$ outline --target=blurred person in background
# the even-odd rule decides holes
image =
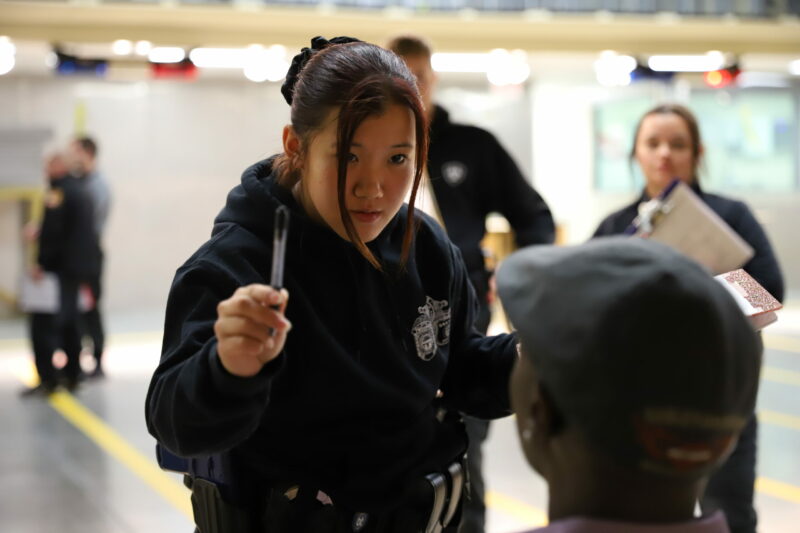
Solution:
[[[777,299],[783,301],[784,285],[781,270],[766,234],[746,204],[740,201],[705,192],[701,187],[698,177],[703,150],[699,126],[696,118],[688,108],[675,104],[663,104],[655,107],[644,114],[636,129],[630,157],[639,165],[645,178],[645,187],[638,199],[629,205],[611,214],[602,221],[595,233],[594,237],[623,234],[637,215],[639,204],[657,196],[676,178],[689,185],[700,198],[755,250],[754,256],[742,268]],[[701,503],[704,512],[714,509],[723,509],[733,533],[752,533],[756,532],[757,516],[753,503],[756,472],[757,438],[757,418],[753,411],[733,454],[718,472],[712,476]]]
[[[80,327],[81,319],[78,306],[80,284],[87,284],[96,276],[99,269],[99,248],[94,227],[94,207],[84,182],[70,174],[63,153],[54,153],[46,159],[46,173],[49,184],[45,197],[45,207],[43,220],[39,230],[29,229],[29,238],[38,239],[38,253],[37,264],[31,273],[33,280],[40,280],[46,272],[56,274],[58,282],[58,301],[56,313],[31,313],[29,322],[31,338],[40,385],[24,392],[24,396],[39,393],[50,394],[61,381],[70,392],[75,389],[81,376],[80,357],[81,348]],[[53,356],[58,347],[64,350],[67,360],[60,376],[53,364]]]
[[[479,311],[475,326],[481,332],[486,334],[491,320],[490,283],[492,274],[487,268],[481,242],[486,234],[486,217],[493,212],[499,212],[508,220],[514,233],[517,246],[553,243],[555,236],[554,220],[546,203],[527,181],[512,158],[491,133],[481,128],[453,123],[445,109],[433,102],[437,78],[431,64],[432,49],[423,38],[412,35],[401,35],[390,40],[386,47],[402,57],[415,76],[430,125],[430,144],[426,178],[420,194],[422,208],[434,216],[445,228],[449,237],[460,250],[478,297]],[[482,444],[488,435],[489,421],[467,417],[465,421],[470,439],[468,462],[471,486],[460,531],[464,533],[483,533],[485,525],[484,484],[482,470]]]
[[[102,292],[102,275],[104,260],[104,256],[102,248],[102,239],[111,206],[111,193],[109,185],[104,175],[98,168],[97,162],[98,148],[96,141],[92,138],[87,136],[79,136],[70,144],[70,151],[72,171],[83,180],[92,200],[94,208],[94,228],[100,248],[100,262],[98,272],[90,281],[90,287],[93,299],[93,304],[90,309],[83,314],[83,324],[87,335],[92,339],[92,353],[95,363],[95,368],[86,375],[91,378],[102,378],[104,374],[102,363],[102,357],[105,345],[105,334],[100,309],[100,303]]]
[[[521,340],[521,357],[512,373],[511,390],[519,437],[526,459],[548,483],[550,525],[533,531],[544,533],[728,533],[724,513],[704,506],[701,518],[695,515],[696,503],[702,494],[704,484],[734,448],[755,407],[763,348],[761,340],[733,298],[703,267],[669,247],[647,239],[614,237],[569,247],[531,247],[511,255],[500,267],[497,280],[499,297]],[[568,301],[569,313],[559,312]]]

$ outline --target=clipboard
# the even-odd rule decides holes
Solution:
[[[41,278],[37,280],[27,273],[23,274],[20,281],[20,292],[17,304],[21,312],[32,313],[56,314],[60,311],[60,287],[58,276],[51,272],[43,272]],[[96,302],[89,286],[85,284],[80,284],[77,299],[77,308],[79,312],[86,312],[95,308]]]
[[[753,248],[734,231],[683,182],[676,180],[665,191],[663,195],[639,205],[639,215],[634,221],[632,235],[653,239],[673,248],[708,268],[715,275],[730,272],[740,268],[755,255]]]
[[[57,276],[50,272],[44,272],[41,278],[37,280],[27,273],[23,275],[20,282],[20,292],[18,300],[18,307],[22,312],[31,313],[46,313],[53,314],[58,312],[59,308],[59,285]]]

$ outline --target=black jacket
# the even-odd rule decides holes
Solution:
[[[423,217],[406,270],[399,269],[400,250],[407,212],[405,206],[380,236],[368,245],[386,269],[382,273],[370,265],[350,243],[306,217],[289,192],[273,182],[269,159],[247,169],[215,221],[212,237],[177,271],[168,301],[161,363],[153,376],[145,405],[148,430],[171,451],[185,457],[229,451],[263,479],[295,482],[321,488],[334,499],[356,509],[378,508],[393,500],[408,478],[431,470],[438,451],[464,448],[463,435],[445,435],[434,416],[434,397],[441,388],[447,407],[491,419],[509,414],[508,378],[516,356],[514,336],[482,337],[471,327],[476,301],[458,252],[435,223]],[[269,282],[274,210],[281,204],[289,206],[291,214],[284,283],[291,295],[285,315],[293,324],[284,352],[252,379],[229,375],[218,359],[213,328],[218,303],[244,284]]]
[[[79,280],[87,280],[99,273],[100,251],[94,224],[93,204],[88,191],[81,180],[70,175],[53,181],[45,197],[45,209],[39,239],[39,248],[38,263],[44,270]]]
[[[704,192],[696,182],[691,187],[697,195],[738,234],[754,249],[755,254],[743,268],[778,300],[782,301],[784,296],[784,284],[782,274],[776,258],[766,234],[749,209],[743,202]],[[638,205],[642,202],[650,199],[644,191],[638,200],[620,210],[613,213],[604,219],[596,230],[594,237],[622,234],[638,214]]]
[[[499,212],[508,220],[515,233],[518,246],[553,243],[555,235],[555,227],[549,208],[543,199],[523,177],[518,167],[492,134],[480,128],[452,123],[446,110],[436,105],[431,127],[428,170],[437,203],[450,238],[460,249],[470,273],[481,272],[485,269],[480,243],[485,234],[485,219],[490,212]]]

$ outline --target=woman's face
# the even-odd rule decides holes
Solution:
[[[635,150],[635,157],[645,177],[647,194],[651,197],[657,196],[673,179],[677,178],[690,185],[694,180],[696,163],[690,130],[684,119],[674,113],[654,113],[643,118],[636,141]]]
[[[350,150],[345,189],[345,205],[360,239],[366,243],[375,239],[400,209],[415,173],[415,149],[416,137],[414,116],[410,108],[392,103],[383,114],[369,117],[362,122],[355,132]],[[337,122],[338,109],[331,112],[323,127],[312,137],[303,159],[299,189],[300,202],[310,217],[329,226],[343,239],[349,239],[339,211],[337,184]]]

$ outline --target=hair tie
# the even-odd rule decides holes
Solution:
[[[314,54],[332,45],[344,44],[354,42],[361,42],[359,39],[343,36],[333,38],[329,41],[319,35],[311,39],[311,48],[304,47],[293,59],[281,88],[281,92],[288,104],[291,105],[293,100],[294,89],[302,70]]]

